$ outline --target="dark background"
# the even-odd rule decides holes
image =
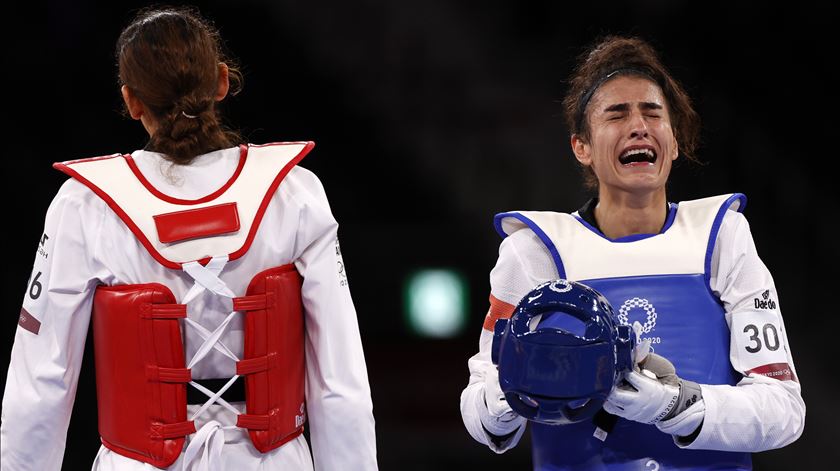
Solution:
[[[215,21],[230,50],[240,59],[246,78],[244,92],[226,104],[226,116],[252,143],[312,139],[319,144],[302,165],[316,172],[325,185],[337,220],[366,352],[377,424],[378,457],[382,470],[528,469],[530,461],[528,441],[500,457],[470,439],[461,422],[457,401],[468,378],[466,359],[474,353],[487,304],[488,274],[496,259],[499,240],[490,223],[494,213],[512,209],[575,210],[586,200],[558,106],[575,56],[596,37],[605,33],[634,33],[652,42],[693,98],[704,123],[701,167],[682,165],[675,168],[668,195],[672,201],[740,191],[750,198],[746,211],[759,253],[775,278],[808,412],[804,436],[786,448],[754,455],[757,469],[788,469],[824,464],[838,455],[828,435],[838,416],[829,401],[830,383],[835,385],[836,293],[838,250],[831,234],[837,229],[835,172],[829,170],[837,153],[837,25],[827,7],[807,0],[772,9],[763,2],[636,1],[623,3],[539,1],[247,1],[198,3],[204,14]],[[146,136],[139,123],[121,117],[113,54],[114,41],[141,2],[35,1],[5,11],[4,53],[5,167],[12,189],[5,199],[7,219],[0,363],[7,364],[22,299],[47,206],[65,177],[50,168],[50,162],[133,150],[144,145]],[[451,267],[462,271],[470,285],[470,320],[464,333],[450,340],[426,340],[411,335],[401,313],[401,286],[406,276],[417,267]],[[65,469],[88,469],[98,446],[91,351],[87,352],[68,438]]]

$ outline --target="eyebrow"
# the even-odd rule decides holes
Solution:
[[[619,103],[609,106],[603,110],[606,112],[624,112],[629,110],[630,106],[628,103]],[[663,109],[663,106],[657,103],[649,102],[640,102],[639,107],[644,110],[658,110]]]

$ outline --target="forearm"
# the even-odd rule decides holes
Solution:
[[[2,423],[0,427],[0,470],[60,470],[65,447],[66,434],[74,401],[79,371],[77,361],[71,362],[76,366],[64,366],[61,357],[63,353],[37,342],[28,342],[20,337],[32,335],[19,329],[13,349],[2,405]]]
[[[375,427],[369,391],[364,388],[341,388],[334,384],[325,384],[307,388],[307,409],[314,460],[316,470],[351,469],[363,471],[377,469],[375,439]]]
[[[363,471],[377,469],[375,439],[374,419],[365,361],[354,310],[347,294],[333,293],[333,297],[323,297],[316,303],[307,302],[306,381],[307,410],[314,461],[316,470],[351,469]],[[347,288],[338,285],[338,280],[331,280],[337,288],[346,292]]]
[[[490,360],[490,348],[492,341],[492,333],[484,328],[481,334],[478,353],[468,360],[470,375],[469,383],[462,393],[460,400],[460,408],[463,422],[469,434],[477,441],[487,446],[496,453],[502,453],[516,446],[525,430],[526,420],[511,413],[496,417],[489,412],[486,400],[486,393],[485,389],[488,378],[496,368]]]
[[[300,228],[301,238],[312,240],[295,264],[304,279],[302,291],[306,331],[306,404],[315,470],[350,469],[364,471],[377,470],[375,427],[365,359],[355,310],[350,294],[348,281],[337,237],[337,225],[326,208],[313,208],[312,219]]]
[[[804,426],[805,406],[800,394],[799,384],[792,381],[779,381],[774,379],[748,378],[737,386],[721,385],[701,385],[706,409],[704,421],[699,433],[694,441],[681,447],[692,449],[705,449],[729,451],[758,452],[783,447],[796,440],[802,433]]]

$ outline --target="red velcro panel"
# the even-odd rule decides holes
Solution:
[[[267,298],[266,294],[261,294],[259,295],[254,295],[239,297],[233,299],[233,311],[253,311],[266,309],[267,305]]]
[[[160,367],[152,365],[146,365],[146,375],[147,379],[154,381],[172,383],[186,383],[191,381],[191,370],[186,368],[172,368]]]
[[[237,419],[237,427],[239,427],[251,430],[269,430],[270,426],[270,415],[262,415],[240,414]]]
[[[196,432],[194,421],[185,421],[176,423],[169,424],[155,423],[151,424],[150,431],[150,435],[152,439],[163,439],[180,438]]]
[[[236,203],[232,202],[213,206],[157,215],[154,218],[157,229],[159,241],[163,243],[171,243],[196,238],[219,235],[239,231],[240,223]]]
[[[170,319],[187,318],[187,309],[185,304],[160,304],[144,303],[140,308],[141,317],[145,319]]]
[[[236,363],[236,375],[246,375],[268,370],[268,357],[264,356],[258,357],[249,359],[241,360]]]
[[[246,375],[266,371],[271,367],[275,367],[279,364],[278,359],[278,355],[273,352],[265,356],[241,360],[236,363],[236,375]]]

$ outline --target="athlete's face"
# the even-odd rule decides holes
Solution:
[[[639,195],[664,190],[671,166],[678,154],[678,147],[672,128],[666,101],[659,86],[647,79],[633,76],[620,76],[604,83],[594,94],[588,106],[589,140],[585,141],[578,135],[572,136],[572,146],[577,159],[584,165],[591,166],[598,180],[601,192],[625,192]]]

